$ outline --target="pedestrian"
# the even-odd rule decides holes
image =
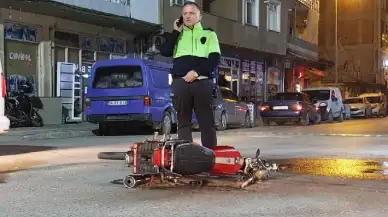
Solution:
[[[203,28],[200,21],[202,17],[199,6],[193,2],[187,2],[182,6],[181,13],[181,18],[174,21],[173,25],[174,29],[170,35],[166,36],[166,40],[161,46],[160,51],[163,56],[168,57],[173,57],[173,67],[170,72],[173,79],[171,86],[173,105],[177,112],[178,126],[178,138],[192,142],[192,112],[194,111],[200,128],[202,145],[209,148],[216,146],[217,142],[213,108],[213,87],[214,87],[212,75],[220,60],[220,47],[216,33],[211,28]]]

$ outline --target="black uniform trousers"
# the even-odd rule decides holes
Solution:
[[[178,138],[193,142],[192,133],[192,115],[194,110],[201,134],[201,141],[203,146],[209,148],[213,147],[217,145],[217,141],[213,109],[213,83],[211,79],[196,80],[190,83],[186,82],[181,78],[173,80],[171,87],[172,89],[172,98],[174,107],[177,112],[178,126]]]

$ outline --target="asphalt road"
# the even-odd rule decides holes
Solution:
[[[0,217],[42,217],[73,216],[77,217],[166,216],[185,216],[189,217],[202,216],[269,216],[309,216],[316,217],[369,216],[373,217],[387,216],[388,209],[386,201],[388,191],[387,178],[381,165],[388,157],[388,136],[356,136],[363,132],[360,128],[374,135],[383,134],[387,119],[368,120],[355,120],[338,123],[301,127],[289,126],[227,131],[219,135],[220,144],[236,146],[245,156],[253,156],[257,148],[261,148],[262,158],[275,160],[291,161],[293,168],[285,173],[275,174],[273,179],[251,186],[245,190],[235,189],[235,183],[217,182],[208,187],[194,191],[184,188],[142,189],[129,190],[120,185],[110,184],[109,180],[123,178],[130,170],[119,161],[103,161],[96,158],[97,153],[101,151],[125,151],[131,142],[142,140],[144,136],[97,137],[11,142],[2,145],[38,146],[40,151],[46,146],[47,151],[16,155],[0,156],[0,181],[5,181],[0,186]],[[296,135],[301,131],[312,134],[332,131],[337,128],[335,134],[353,134],[353,136],[320,136]],[[371,176],[368,168],[378,167],[379,176]],[[324,158],[332,160],[312,159],[312,157]]]
[[[300,133],[305,134],[342,134],[375,135],[388,135],[388,118],[372,118],[368,119],[357,119],[347,120],[341,123],[337,122],[329,123],[325,123],[316,125],[302,126],[293,125],[279,126],[269,126],[259,128],[261,132],[267,132],[296,134]]]

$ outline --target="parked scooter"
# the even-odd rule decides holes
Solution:
[[[43,122],[42,117],[38,114],[38,110],[43,108],[43,105],[41,101],[38,97],[31,97],[26,94],[30,89],[27,85],[23,85],[20,91],[16,91],[11,93],[9,97],[6,98],[5,112],[6,116],[10,119],[11,127],[43,127]]]

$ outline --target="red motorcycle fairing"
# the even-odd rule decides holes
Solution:
[[[234,175],[240,170],[242,166],[241,161],[243,158],[240,152],[233,147],[229,146],[217,146],[211,149],[215,152],[215,164],[213,168],[210,173],[212,175]]]
[[[177,146],[174,152],[174,166],[173,170],[177,173],[183,175],[194,175],[205,172],[206,173],[210,173],[212,175],[234,175],[240,170],[242,165],[241,163],[242,157],[240,152],[233,147],[229,146],[217,146],[211,149],[195,144],[188,143]],[[162,153],[161,149],[154,149],[153,160],[154,165],[160,167],[162,164]],[[170,156],[166,151],[164,154],[164,167],[170,167]]]

